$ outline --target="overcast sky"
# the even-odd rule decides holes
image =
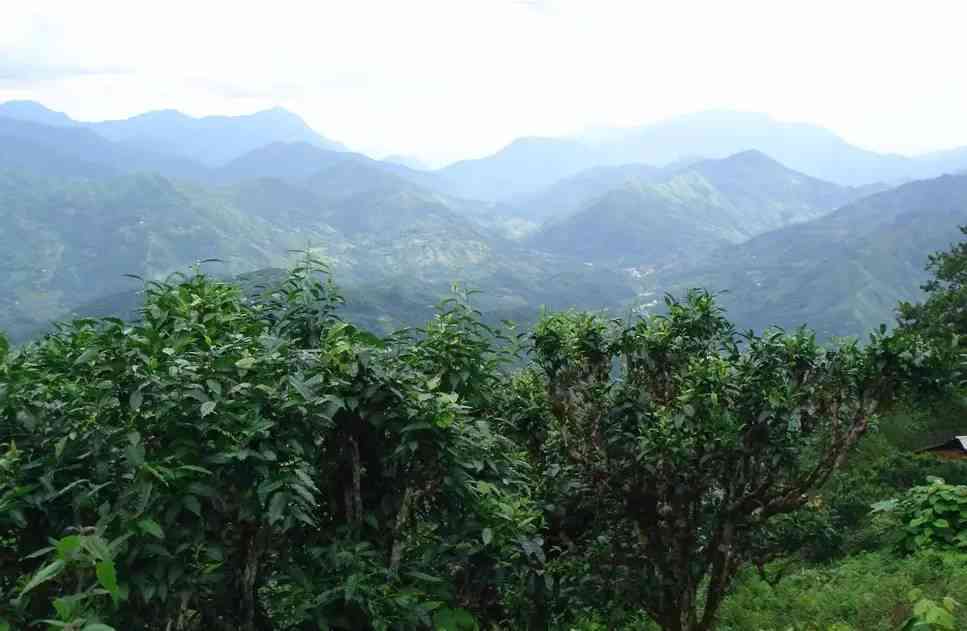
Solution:
[[[906,153],[967,145],[967,30],[967,1],[822,0],[801,1],[567,0],[315,0],[311,2],[105,1],[24,2],[5,0],[0,19],[0,99],[34,99],[81,120],[117,118],[152,109],[175,108],[194,115],[247,113],[277,104],[297,112],[322,134],[377,156],[399,152],[438,162],[489,153],[520,135],[564,135],[588,127],[637,125],[688,112],[723,108],[767,112],[780,119],[818,123],[865,148]]]

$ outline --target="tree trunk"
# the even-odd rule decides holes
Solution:
[[[252,524],[246,524],[242,526],[237,549],[237,559],[234,565],[232,579],[234,589],[226,593],[227,600],[220,603],[219,611],[206,613],[205,618],[212,627],[226,631],[273,631],[273,626],[258,598],[263,558],[266,550],[268,535],[260,527]]]

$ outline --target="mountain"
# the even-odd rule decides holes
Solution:
[[[730,243],[738,243],[758,234],[790,224],[818,217],[855,198],[853,190],[797,173],[757,151],[746,151],[721,160],[702,161],[652,182],[632,181],[595,199],[573,214],[550,221],[530,239],[534,246],[553,252],[571,252],[591,261],[621,261],[634,266],[665,265],[699,258],[712,249]]]
[[[362,155],[324,149],[306,142],[274,142],[249,151],[218,168],[215,172],[215,176],[219,181],[232,182],[257,177],[268,177],[297,180],[306,178],[323,169],[346,160],[368,160]]]
[[[574,175],[562,179],[541,191],[521,196],[508,202],[512,206],[517,207],[519,216],[539,222],[554,217],[564,217],[572,214],[591,201],[613,190],[622,188],[631,183],[636,182],[644,184],[657,180],[666,174],[665,170],[645,164],[628,164],[612,166],[598,166],[583,170]]]
[[[381,161],[384,162],[396,164],[415,170],[429,170],[429,166],[420,159],[414,156],[396,154],[382,157]]]
[[[858,200],[825,217],[766,233],[741,244],[723,248],[698,265],[657,274],[657,291],[681,291],[688,287],[705,287],[713,291],[725,291],[720,300],[739,325],[760,329],[772,323],[792,328],[806,323],[825,338],[844,335],[861,335],[882,323],[893,323],[897,301],[922,298],[919,287],[929,277],[924,269],[929,253],[946,249],[960,238],[957,226],[967,223],[967,176],[944,176],[934,179],[914,182]]]
[[[194,261],[213,256],[224,260],[223,271],[237,273],[264,266],[286,263],[288,249],[303,247],[309,234],[318,242],[329,236],[326,231],[300,232],[280,229],[277,224],[244,212],[231,204],[227,195],[178,184],[156,175],[137,175],[98,180],[65,180],[0,172],[0,327],[19,338],[78,303],[133,286],[123,274],[137,274],[147,278],[159,278],[189,265]]]
[[[957,174],[967,172],[967,147],[959,148],[928,153],[917,158],[919,169],[917,175],[928,177],[938,174]]]
[[[63,113],[51,110],[39,103],[31,101],[9,101],[0,104],[0,117],[52,126],[89,128],[107,140],[122,143],[130,148],[187,159],[209,166],[218,166],[260,147],[276,142],[303,142],[331,151],[346,151],[344,146],[315,132],[296,114],[278,107],[246,115],[193,117],[174,110],[164,110],[149,112],[124,119],[96,122],[75,121]]]
[[[211,166],[218,166],[255,149],[274,142],[302,142],[332,151],[343,151],[346,147],[322,136],[313,130],[298,116],[282,108],[274,108],[247,115],[237,116],[210,116],[195,118],[174,110],[155,111],[120,120],[88,123],[89,127],[108,139],[139,147],[180,156]]]
[[[458,162],[438,171],[449,183],[448,193],[483,200],[513,200],[537,194],[558,181],[594,167],[634,164],[648,164],[663,167],[682,167],[699,155],[707,159],[720,159],[749,150],[761,151],[796,171],[845,186],[860,186],[878,182],[897,183],[915,178],[933,177],[967,168],[967,149],[957,149],[914,158],[871,151],[850,144],[831,131],[812,124],[779,121],[765,114],[733,111],[708,111],[678,117],[639,127],[586,132],[571,138],[520,138],[489,157]]]
[[[457,281],[485,292],[477,303],[493,317],[534,318],[540,306],[596,308],[631,301],[638,291],[638,280],[627,273],[602,267],[592,269],[569,257],[535,252],[509,242],[466,215],[463,202],[421,188],[379,168],[380,163],[341,161],[303,180],[260,177],[218,187],[146,174],[91,178],[59,178],[0,171],[0,328],[19,341],[43,328],[50,321],[72,313],[122,314],[138,303],[137,284],[123,275],[132,274],[156,280],[208,257],[222,260],[210,270],[229,277],[255,269],[284,267],[291,262],[295,250],[310,248],[329,262],[338,282],[362,309],[357,313],[384,329],[419,322]],[[378,169],[377,179],[364,170]]]
[[[0,117],[8,118],[52,126],[74,126],[78,123],[63,113],[52,110],[34,101],[22,100],[15,100],[0,103]]]
[[[602,157],[586,144],[573,140],[531,137],[516,140],[493,155],[482,158],[457,162],[437,171],[448,186],[447,192],[457,196],[488,201],[504,200],[545,188],[559,180],[600,163]]]
[[[765,114],[728,111],[710,111],[683,116],[636,128],[606,131],[586,140],[611,159],[662,165],[688,155],[699,155],[711,158],[721,158],[746,150],[754,149],[764,153],[795,170],[819,178],[845,185],[861,185],[880,180],[890,181],[912,176],[918,168],[914,161],[899,155],[881,154],[855,147],[828,130],[814,125],[778,121]]]
[[[46,125],[19,119],[0,117],[0,168],[25,171],[39,175],[59,177],[87,177],[139,172],[161,173],[173,177],[193,179],[206,179],[209,171],[199,164],[183,158],[108,141],[90,129],[76,126]]]

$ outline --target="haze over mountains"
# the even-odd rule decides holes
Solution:
[[[292,258],[291,250],[309,247],[326,258],[350,299],[349,313],[383,330],[421,320],[456,280],[484,292],[474,301],[491,318],[532,319],[541,306],[651,310],[660,291],[698,286],[731,291],[723,300],[741,326],[814,324],[823,335],[857,334],[891,317],[896,300],[916,297],[927,252],[945,247],[967,219],[967,176],[944,176],[967,169],[967,148],[912,158],[855,148],[822,127],[778,122],[758,113],[707,112],[638,128],[589,133],[577,138],[521,138],[493,155],[429,171],[405,155],[375,161],[314,131],[296,115],[278,108],[243,116],[190,117],[170,109],[117,121],[81,122],[27,100],[0,104],[0,327],[21,341],[68,313],[129,313],[137,304],[137,285],[123,274],[158,279],[208,257],[225,261],[214,271],[227,277],[243,274],[246,283],[269,282]]]

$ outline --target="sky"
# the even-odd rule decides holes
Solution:
[[[909,154],[967,145],[967,82],[962,78],[967,51],[967,3],[954,0],[808,0],[626,0],[336,0],[252,2],[103,0],[26,2],[5,1],[0,22],[0,100],[33,99],[82,121],[121,118],[148,110],[174,108],[193,115],[240,114],[280,105],[297,113],[321,134],[375,156],[397,153],[419,157],[432,164],[491,153],[518,136],[567,136],[589,128],[634,126],[710,108],[765,112],[781,120],[817,123],[864,148]]]

